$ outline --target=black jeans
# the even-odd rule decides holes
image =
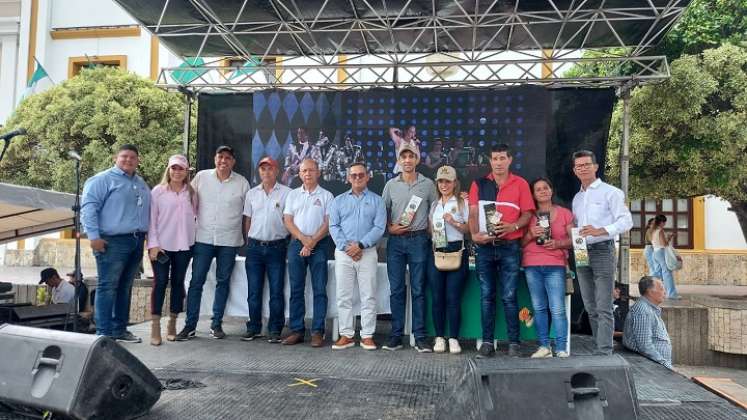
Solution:
[[[151,314],[160,316],[162,313],[162,309],[165,297],[166,286],[171,282],[170,308],[170,312],[176,314],[183,312],[185,293],[184,282],[187,268],[191,259],[192,251],[162,251],[169,257],[169,261],[165,263],[161,263],[157,261],[152,261],[154,276],[154,281],[151,296]]]

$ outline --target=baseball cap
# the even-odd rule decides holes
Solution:
[[[274,168],[278,168],[278,162],[273,159],[269,156],[266,156],[259,161],[257,166],[259,167],[264,164],[267,164]]]
[[[233,157],[235,157],[234,151],[233,148],[227,145],[222,145],[217,148],[215,153],[216,155],[220,153],[225,152],[229,154]]]
[[[178,155],[173,155],[169,158],[168,163],[168,167],[177,166],[178,166],[184,169],[188,169],[189,165],[186,158],[182,155],[176,154]]]
[[[53,268],[47,268],[43,270],[42,269],[40,276],[40,280],[38,284],[42,284],[45,283],[51,278],[55,275],[59,277],[59,275],[57,271]]]
[[[401,156],[402,153],[406,151],[410,151],[412,153],[418,158],[420,157],[419,151],[415,145],[411,143],[407,142],[403,142],[400,147],[398,152],[398,156]]]
[[[457,176],[456,171],[453,167],[449,166],[441,166],[437,171],[436,180],[442,180],[440,179],[451,181],[455,181]]]

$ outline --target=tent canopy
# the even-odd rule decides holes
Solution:
[[[0,183],[0,243],[5,243],[45,233],[57,231],[74,226],[74,214],[72,210],[75,199],[75,195],[3,183]]]

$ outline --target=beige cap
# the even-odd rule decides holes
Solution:
[[[457,177],[456,171],[453,167],[449,166],[442,166],[437,170],[436,177],[437,181],[441,179],[451,181],[455,181]]]
[[[420,158],[419,150],[418,150],[417,146],[412,143],[408,142],[403,142],[400,146],[400,147],[398,151],[398,157],[402,155],[403,152],[408,151],[409,151],[414,154],[416,158]]]

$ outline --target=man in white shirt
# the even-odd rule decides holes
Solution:
[[[597,178],[598,163],[593,152],[585,150],[573,153],[573,172],[581,182],[581,189],[575,196],[572,204],[573,212],[580,235],[586,238],[589,261],[588,266],[577,267],[578,279],[584,305],[589,316],[592,332],[596,342],[596,354],[608,355],[612,353],[614,325],[613,308],[613,293],[615,269],[615,237],[633,228],[631,214],[625,203],[624,193],[619,189],[604,182]]]
[[[266,273],[269,286],[269,298],[268,343],[280,343],[280,338],[285,321],[284,285],[286,265],[286,258],[289,233],[283,222],[283,211],[290,188],[277,182],[279,167],[277,162],[270,157],[263,157],[257,165],[261,184],[249,190],[244,203],[244,236],[247,240],[247,248],[245,266],[248,283],[248,299],[249,319],[246,325],[246,332],[241,339],[245,341],[251,341],[260,335],[262,328],[262,300]]]
[[[238,248],[244,244],[242,233],[242,213],[245,196],[249,188],[249,182],[241,175],[232,171],[236,161],[233,149],[226,145],[217,147],[214,159],[215,169],[204,170],[197,173],[192,182],[192,186],[198,198],[196,242],[193,247],[192,275],[187,298],[187,316],[184,328],[177,336],[177,341],[184,341],[194,337],[199,316],[202,290],[213,259],[216,258],[216,286],[213,307],[213,314],[210,332],[211,337],[219,339],[226,338],[222,328],[222,320],[229,293],[230,281]]]
[[[328,211],[334,195],[317,184],[320,174],[318,163],[312,159],[304,159],[300,165],[299,174],[303,185],[291,191],[287,196],[284,214],[285,225],[292,236],[288,249],[288,273],[290,290],[289,311],[289,328],[292,332],[282,343],[286,345],[293,345],[304,341],[305,328],[304,324],[305,308],[305,288],[307,268],[310,270],[313,295],[313,313],[311,341],[311,347],[321,347],[323,343],[324,331],[328,301],[326,291],[328,272],[327,260],[329,259],[332,242],[328,233]]]
[[[47,268],[41,271],[39,284],[45,284],[51,288],[51,298],[53,304],[68,303],[72,302],[75,296],[75,287],[70,283],[60,278],[58,272],[53,268]]]

